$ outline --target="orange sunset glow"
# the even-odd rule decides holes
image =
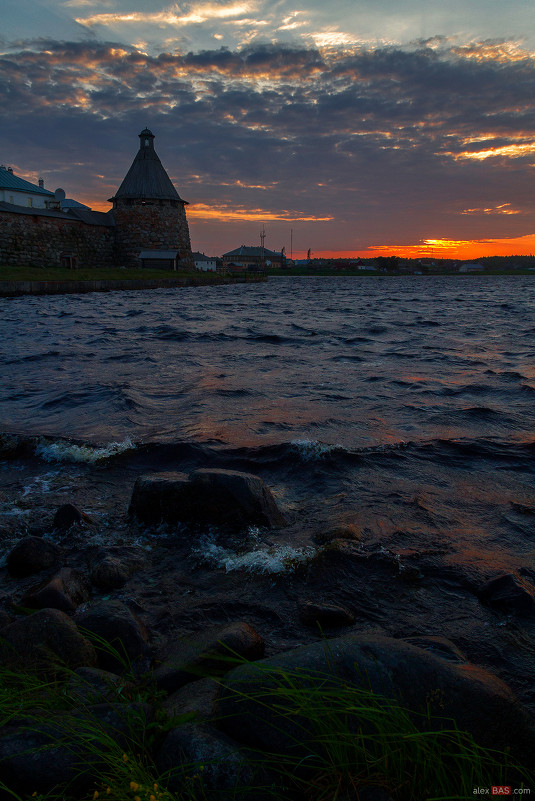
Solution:
[[[105,212],[135,152],[137,132],[147,126],[156,134],[156,149],[180,196],[187,200],[193,249],[218,256],[242,243],[257,244],[265,227],[267,248],[304,258],[309,249],[317,257],[383,256],[470,259],[491,255],[528,255],[535,251],[535,131],[532,124],[535,89],[535,39],[515,0],[517,17],[500,7],[483,16],[458,0],[457,16],[427,9],[425,19],[409,16],[390,0],[384,12],[370,11],[363,17],[343,11],[339,0],[326,7],[317,0],[308,0],[297,10],[285,0],[273,5],[264,0],[204,0],[133,8],[126,0],[108,0],[99,6],[87,0],[65,2],[61,19],[70,18],[70,33],[54,18],[62,37],[48,33],[44,16],[32,41],[31,32],[21,31],[5,49],[2,62],[10,116],[3,127],[3,161],[20,176],[35,183],[43,177],[46,189],[64,188],[68,197]],[[501,36],[514,18],[520,21],[517,35]]]

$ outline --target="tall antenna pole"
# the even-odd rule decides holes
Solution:
[[[291,243],[290,247],[291,255],[291,260],[293,260],[293,230],[292,228],[290,233],[291,235]]]
[[[266,234],[265,231],[265,227],[263,224],[263,228],[261,233],[260,234],[261,246],[262,250],[261,257],[261,265],[264,266],[265,260],[264,243]]]

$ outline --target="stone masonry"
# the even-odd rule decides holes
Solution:
[[[113,266],[115,258],[115,234],[114,227],[89,225],[77,219],[69,220],[63,215],[56,217],[37,214],[21,214],[2,211],[0,215],[0,263],[6,265],[47,267],[60,266],[62,253],[72,253],[77,259],[78,268]]]
[[[180,256],[179,267],[184,268],[194,268],[188,225],[183,204],[169,205],[169,201],[155,201],[142,204],[117,206],[112,212],[115,220],[116,242],[121,266],[130,267],[140,267],[139,253],[143,250],[178,250]]]

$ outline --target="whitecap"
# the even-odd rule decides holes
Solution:
[[[121,442],[113,442],[101,447],[85,445],[77,445],[66,441],[42,442],[37,445],[35,452],[37,456],[49,462],[70,462],[93,463],[113,457],[129,450],[135,449],[135,445],[129,437]]]
[[[226,572],[241,570],[252,573],[271,574],[281,574],[291,572],[300,566],[306,564],[316,553],[316,549],[311,546],[299,548],[287,544],[271,545],[256,544],[252,550],[237,552],[216,543],[212,537],[207,536],[200,539],[198,546],[192,550],[191,555],[198,560],[218,568],[224,568]]]
[[[290,442],[290,446],[293,452],[296,452],[303,461],[316,461],[335,453],[349,453],[342,445],[324,443],[320,441],[305,439],[303,440],[294,440]]]

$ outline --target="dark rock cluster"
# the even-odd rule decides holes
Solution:
[[[23,797],[68,784],[70,793],[87,793],[99,776],[105,754],[97,758],[80,732],[97,726],[124,750],[133,748],[132,720],[138,720],[140,728],[160,725],[161,736],[154,739],[152,759],[167,779],[168,789],[179,793],[191,764],[203,765],[202,786],[206,798],[216,801],[238,785],[258,788],[243,801],[273,798],[264,788],[277,787],[278,798],[294,798],[262,754],[291,754],[305,775],[313,731],[281,690],[290,676],[293,688],[321,696],[322,689],[349,687],[367,690],[396,701],[409,711],[418,727],[457,725],[485,747],[509,750],[520,763],[528,765],[535,750],[535,729],[510,689],[494,675],[469,662],[460,649],[443,636],[397,638],[347,633],[265,658],[265,640],[249,622],[239,617],[222,626],[209,626],[189,636],[176,636],[157,643],[131,604],[102,594],[123,588],[145,560],[140,548],[89,548],[85,570],[69,566],[65,541],[60,546],[47,536],[23,537],[7,555],[7,571],[23,588],[0,613],[0,665],[15,670],[30,668],[47,680],[63,680],[72,706],[37,718],[12,718],[0,731],[0,784]],[[235,532],[248,525],[281,526],[285,521],[270,493],[258,477],[230,471],[201,470],[188,477],[176,473],[142,476],[136,483],[128,513],[149,524],[173,521],[195,525],[207,522]],[[480,601],[507,613],[532,614],[535,594],[529,577],[501,576],[479,588]],[[301,599],[296,610],[303,625],[332,629],[353,625],[356,614],[345,606],[316,599]],[[358,530],[336,527],[316,537],[325,549],[318,563],[362,558],[357,549]],[[68,504],[55,515],[53,529],[63,537],[73,527],[91,526],[91,520]],[[354,798],[389,801],[387,789],[362,785]],[[136,689],[149,681],[159,699],[159,707],[140,699]],[[392,569],[392,559],[380,553],[379,564]],[[357,715],[351,724],[357,732],[362,724]],[[160,713],[167,717],[164,725],[154,723]]]

